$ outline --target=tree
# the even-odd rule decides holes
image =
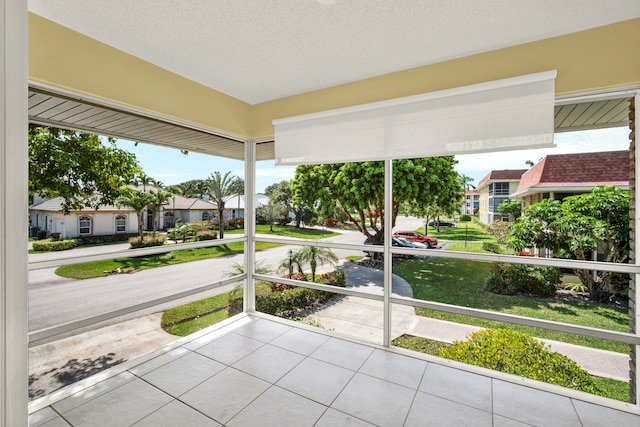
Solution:
[[[293,252],[290,261],[289,257],[282,260],[278,268],[279,271],[289,270],[293,265],[297,265],[299,273],[302,273],[301,265],[309,263],[312,275],[312,281],[315,281],[315,275],[318,264],[323,265],[326,263],[333,265],[338,262],[338,258],[330,249],[321,247],[311,246],[306,246]]]
[[[187,181],[177,184],[177,186],[181,189],[183,197],[192,198],[200,198],[207,193],[206,186],[206,180],[195,179]]]
[[[298,165],[292,185],[294,202],[309,206],[330,207],[334,205],[342,213],[374,244],[382,244],[384,232],[384,162],[380,161],[319,165]],[[391,218],[393,227],[400,207],[405,201],[418,205],[430,205],[436,202],[453,204],[452,198],[458,206],[462,199],[462,189],[458,175],[453,168],[456,163],[453,156],[397,160],[393,161],[393,196]]]
[[[122,190],[122,194],[117,201],[118,206],[128,206],[136,212],[137,217],[138,231],[141,241],[143,238],[143,232],[141,216],[142,216],[142,211],[147,208],[148,205],[152,203],[152,196],[149,194],[130,187],[126,187]]]
[[[497,212],[502,215],[509,215],[514,221],[518,219],[521,215],[522,211],[522,202],[518,199],[509,199],[499,204],[496,209]]]
[[[291,189],[291,180],[284,180],[270,185],[265,188],[264,194],[268,196],[270,200],[278,204],[282,207],[281,212],[281,216],[286,217],[284,218],[288,223],[288,218],[286,218],[291,211],[295,211],[293,204],[293,197]],[[296,221],[299,227],[299,221],[296,215]]]
[[[605,262],[623,263],[627,261],[629,253],[629,196],[628,191],[612,187],[595,186],[590,193],[567,197],[562,201],[547,199],[525,208],[522,216],[513,227],[509,242],[514,249],[519,250],[533,246],[554,250],[555,256],[583,260],[591,260],[596,249],[603,254]],[[604,300],[609,296],[611,289],[611,272],[598,272],[595,278],[590,270],[575,269],[575,273],[589,290],[591,299],[598,301]]]
[[[462,185],[465,190],[469,190],[476,189],[476,186],[475,186],[471,184],[475,179],[471,177],[461,174],[460,179],[462,183]]]
[[[286,209],[282,203],[270,199],[268,204],[258,208],[257,214],[259,218],[265,222],[270,225],[270,232],[273,232],[273,223],[278,219],[282,217],[283,213]]]
[[[153,234],[155,238],[155,236],[160,219],[159,215],[161,206],[171,197],[171,194],[162,190],[163,189],[158,188],[157,190],[150,190],[150,204],[152,204],[154,209]],[[156,221],[156,215],[159,216]]]
[[[244,189],[244,182],[241,178],[231,175],[230,170],[223,175],[219,172],[215,171],[207,180],[206,185],[206,192],[217,205],[217,209],[219,214],[219,236],[222,240],[224,236],[224,211],[226,201],[233,195],[242,193]]]
[[[32,126],[29,130],[29,189],[30,195],[37,193],[46,198],[55,197],[62,197],[64,201],[62,208],[66,215],[72,210],[79,210],[86,207],[97,209],[100,205],[113,204],[121,194],[121,188],[141,171],[134,154],[116,147],[115,140],[108,138],[105,143],[96,135],[87,133],[55,128]]]

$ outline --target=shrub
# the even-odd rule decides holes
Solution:
[[[269,284],[271,288],[272,292],[281,292],[288,289],[291,289],[292,287],[288,285],[279,283],[270,282]],[[293,273],[292,275],[286,274],[280,277],[283,278],[302,281],[308,281],[306,275],[302,273]]]
[[[495,294],[508,295],[515,295],[517,292],[516,286],[512,283],[506,281],[500,278],[494,276],[490,276],[485,283],[485,288],[486,290]]]
[[[139,235],[136,233],[117,233],[119,234],[99,235],[83,236],[76,238],[77,243],[78,245],[97,244],[116,242],[126,242],[131,238]]]
[[[160,246],[164,245],[166,240],[166,236],[162,235],[158,235],[154,237],[150,236],[145,236],[142,240],[138,237],[129,239],[129,244],[132,249],[141,248],[147,247]]]
[[[482,246],[483,250],[484,250],[498,254],[502,254],[502,248],[498,243],[490,242],[483,242]]]
[[[547,297],[555,295],[557,285],[561,283],[562,272],[558,268],[498,263],[492,265],[491,270],[492,276],[508,283],[515,287],[515,292],[528,293],[536,296]]]
[[[466,222],[471,221],[471,216],[468,214],[464,214],[460,215],[460,221],[462,222]]]
[[[509,231],[510,224],[507,222],[499,221],[495,221],[488,226],[488,233],[495,237],[496,241],[500,244],[505,244],[510,234],[510,229]]]
[[[344,270],[336,270],[329,273],[322,274],[317,278],[317,282],[321,284],[336,285],[334,286],[345,287],[346,285],[346,276]]]
[[[65,240],[45,240],[33,241],[32,246],[34,251],[61,251],[71,249],[77,245],[76,240],[72,239]]]
[[[38,230],[36,236],[37,240],[45,240],[47,237],[47,231],[45,230]]]
[[[306,288],[296,287],[297,288],[288,289],[281,292],[274,292],[268,295],[260,296],[256,296],[256,310],[265,313],[285,317],[293,316],[297,312],[314,305],[325,301],[331,297],[331,293]]]
[[[233,219],[229,219],[228,223],[227,223],[229,228],[233,228],[238,229],[244,228],[244,218],[231,218]]]
[[[193,239],[193,241],[200,241],[213,240],[217,239],[218,235],[217,233],[212,231],[206,230],[202,230],[197,232],[197,233]]]
[[[451,347],[440,349],[439,356],[457,361],[545,382],[603,396],[603,392],[588,373],[579,367],[576,362],[561,354],[550,351],[548,347],[529,335],[521,332],[504,329],[486,329],[473,333],[467,341],[455,341]]]

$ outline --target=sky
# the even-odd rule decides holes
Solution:
[[[530,160],[536,163],[548,154],[556,154],[622,150],[629,149],[629,128],[623,127],[606,129],[561,133],[555,134],[554,140],[557,147],[544,149],[465,155],[456,156],[458,163],[456,170],[461,174],[474,178],[473,185],[477,185],[480,180],[492,170],[511,169],[528,169],[526,161]],[[184,156],[179,150],[148,144],[137,144],[124,140],[118,140],[117,145],[121,148],[134,153],[146,174],[166,185],[172,185],[193,179],[207,179],[215,170],[224,173],[230,171],[238,177],[244,177],[244,162],[191,152]],[[256,192],[263,192],[268,185],[293,178],[295,171],[295,166],[274,166],[274,160],[256,162]]]

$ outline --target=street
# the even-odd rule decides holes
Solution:
[[[115,310],[199,287],[226,278],[225,273],[234,262],[242,262],[243,255],[235,255],[140,271],[133,274],[125,274],[82,280],[77,280],[62,278],[53,274],[53,269],[34,270],[29,273],[29,330],[33,331]],[[112,323],[155,312],[193,300],[231,290],[233,284],[201,294],[196,295],[116,319]],[[275,270],[279,263],[288,256],[289,246],[281,246],[256,253],[256,260],[262,260]],[[364,237],[358,232],[351,231],[326,239],[338,243],[361,244]],[[334,253],[341,259],[351,255],[361,255],[361,252],[335,249]],[[104,323],[99,326],[104,326],[109,323]],[[37,256],[31,255],[32,260]]]

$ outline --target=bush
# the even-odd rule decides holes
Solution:
[[[471,221],[471,216],[468,214],[464,214],[460,215],[460,221],[462,222],[466,222]]]
[[[83,236],[76,238],[78,246],[79,245],[98,244],[116,242],[126,242],[131,238],[139,235],[136,233],[119,233],[117,234],[103,235],[99,235]]]
[[[483,242],[482,246],[483,250],[491,252],[498,254],[502,254],[502,248],[498,243],[490,242]]]
[[[329,273],[322,274],[316,279],[317,283],[324,284],[333,285],[341,287],[346,287],[346,276],[344,270],[336,270]]]
[[[256,310],[265,313],[283,317],[289,317],[304,309],[325,301],[329,299],[332,295],[331,293],[300,287],[289,289],[279,292],[274,292],[268,295],[260,296],[256,296]]]
[[[517,294],[517,290],[515,285],[504,280],[494,276],[490,276],[485,283],[485,288],[486,290],[495,294],[508,295],[513,295]]]
[[[508,238],[510,234],[510,224],[507,222],[499,221],[495,221],[488,226],[488,233],[494,237],[499,244],[506,244]]]
[[[240,229],[244,228],[244,218],[231,218],[233,219],[229,219],[229,220],[225,226],[229,228],[230,229]]]
[[[36,236],[37,240],[45,240],[47,237],[47,231],[45,230],[38,230]]]
[[[162,235],[158,235],[154,237],[150,236],[145,236],[142,240],[138,237],[129,239],[129,244],[132,249],[141,248],[147,247],[160,246],[164,245],[166,240],[166,236]]]
[[[45,240],[33,241],[32,246],[34,251],[61,251],[71,249],[77,246],[76,240],[72,239],[65,240]]]
[[[526,293],[542,297],[550,297],[555,295],[557,285],[561,284],[562,273],[559,268],[498,263],[492,265],[491,270],[492,276],[505,282],[514,287],[516,293]],[[497,286],[493,283],[492,286]]]
[[[467,341],[455,341],[451,347],[441,349],[438,356],[519,376],[603,396],[603,392],[588,373],[579,367],[576,362],[563,355],[550,351],[548,347],[529,335],[521,332],[504,329],[486,329],[473,333]]]
[[[213,240],[217,239],[218,235],[218,233],[212,231],[206,230],[202,230],[197,232],[197,233],[193,239],[193,241],[200,241]]]

